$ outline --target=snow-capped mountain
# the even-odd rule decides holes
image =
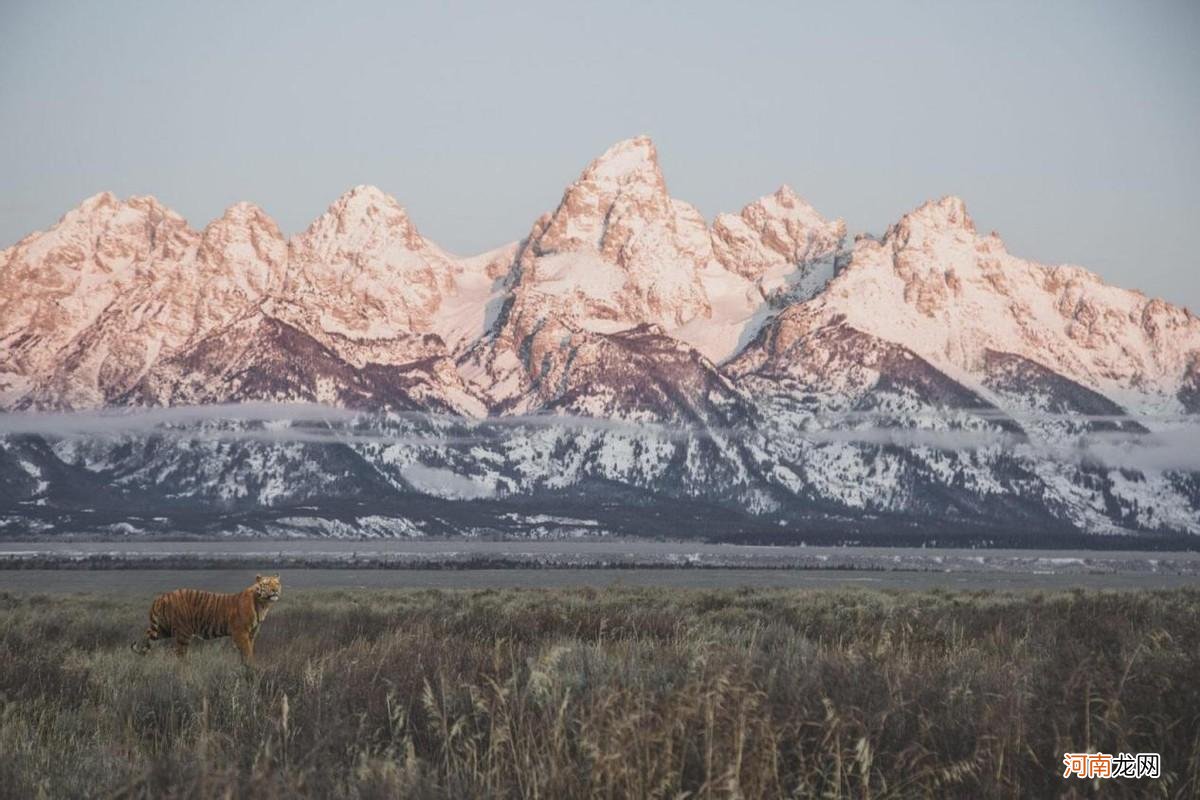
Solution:
[[[670,195],[652,141],[640,137],[616,144],[589,165],[522,240],[479,256],[458,258],[422,236],[399,202],[372,186],[352,188],[304,231],[288,239],[262,209],[242,202],[200,231],[152,198],[91,197],[52,226],[0,252],[0,470],[0,530],[12,535],[42,532],[478,533],[622,532],[685,535],[973,536],[1001,540],[1014,531],[1051,540],[1081,533],[1200,534],[1200,321],[1189,310],[1111,286],[1078,266],[1048,267],[1010,255],[997,235],[980,235],[957,197],[930,202],[903,216],[879,238],[861,235],[847,246],[845,223],[824,217],[786,186],[710,223],[692,206]]]
[[[810,276],[821,259],[830,260],[844,237],[844,223],[828,222],[786,188],[745,208],[740,215],[721,215],[711,229],[696,208],[669,196],[652,141],[641,136],[613,146],[590,165],[566,191],[557,209],[539,219],[518,249],[510,278],[511,288],[493,333],[479,342],[468,360],[475,383],[506,411],[535,409],[580,389],[571,372],[590,365],[590,355],[602,349],[611,355],[628,349],[630,338],[612,336],[641,327],[699,351],[710,363],[725,360],[756,331],[772,308],[771,298]]]
[[[962,201],[948,196],[905,215],[879,240],[863,237],[856,241],[844,268],[816,301],[790,307],[777,324],[783,326],[814,326],[838,319],[863,332],[904,345],[946,373],[977,390],[985,387],[991,377],[991,354],[1000,353],[1028,360],[1109,396],[1129,409],[1175,413],[1185,410],[1180,393],[1200,345],[1200,320],[1186,309],[1135,292],[1105,285],[1096,275],[1078,267],[1048,267],[1010,255],[997,234],[979,235]]]

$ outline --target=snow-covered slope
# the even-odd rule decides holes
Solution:
[[[594,161],[566,191],[557,209],[538,220],[518,251],[512,278],[513,285],[493,337],[479,345],[466,365],[474,382],[502,408],[529,410],[579,388],[571,378],[572,354],[599,338],[648,324],[698,351],[716,364],[737,352],[773,310],[771,298],[804,281],[822,260],[831,260],[844,235],[844,223],[827,221],[786,187],[746,207],[740,215],[722,215],[711,229],[695,207],[669,196],[654,144],[644,136],[617,143]]]
[[[1141,469],[1154,460],[1139,448],[1197,436],[1198,421],[1187,418],[1200,342],[1200,320],[1185,309],[1105,284],[1079,267],[1047,267],[1009,255],[997,235],[979,236],[961,200],[946,197],[907,214],[880,239],[860,237],[822,293],[786,307],[724,370],[757,399],[778,443],[801,438],[789,457],[806,468],[802,479],[794,468],[783,476],[798,487],[817,484],[846,504],[877,508],[882,498],[910,509],[939,493],[930,485],[970,487],[970,497],[1045,510],[1079,529],[1111,533],[1131,526],[1200,532],[1200,508],[1196,503],[1196,474],[1200,459],[1181,459],[1179,469]],[[823,460],[836,465],[841,478],[830,484]],[[918,480],[924,486],[900,498],[895,491]]]
[[[432,333],[444,302],[457,294],[465,267],[440,248],[423,238],[398,202],[374,187],[358,186],[346,193],[306,230],[291,241],[288,278],[277,313],[290,315],[299,326],[326,344],[344,353],[352,363],[401,362],[428,354],[425,334]]]
[[[238,203],[198,233],[153,198],[118,199],[107,193],[90,198],[44,233],[35,233],[0,254],[0,400],[4,407],[86,409],[127,402],[158,405],[250,399],[342,401],[367,407],[417,407],[483,414],[487,405],[466,387],[453,366],[452,354],[484,335],[515,246],[465,259],[455,258],[423,238],[396,201],[373,187],[351,189],[305,231],[288,242],[267,214],[251,204]],[[286,379],[270,364],[285,355],[291,363]],[[381,371],[391,392],[371,393]],[[396,392],[408,384],[422,385],[416,395]],[[301,351],[314,355],[309,363],[297,355]]]
[[[200,237],[177,215],[151,198],[135,197],[123,203],[107,193],[89,198],[45,234],[33,234],[0,254],[0,396],[8,407],[32,404],[69,407],[102,405],[107,399],[102,385],[112,380],[126,382],[144,372],[165,340],[174,341],[188,332],[164,329],[134,340],[123,335],[126,328],[137,328],[161,313],[172,314],[167,300],[145,306],[145,289],[166,286],[175,270],[195,262]]]
[[[961,200],[950,197],[926,204],[901,218],[880,240],[860,236],[844,269],[814,301],[789,308],[780,326],[811,326],[822,320],[842,319],[856,329],[905,346],[957,378],[976,386],[986,383],[989,352],[1016,354],[1105,394],[1124,407],[1144,412],[1177,413],[1184,410],[1180,395],[1187,371],[1200,353],[1200,319],[1186,309],[1131,291],[1106,285],[1095,274],[1074,266],[1047,267],[1009,254],[997,234],[979,235]]]
[[[538,535],[556,530],[722,536],[947,537],[1010,541],[1013,530],[1040,537],[1138,532],[1153,536],[1200,533],[1200,321],[1186,309],[1110,286],[1080,267],[1047,267],[1009,254],[996,234],[979,235],[961,200],[946,197],[905,215],[880,238],[861,236],[846,249],[844,222],[825,218],[787,186],[709,224],[693,206],[670,196],[652,141],[639,137],[616,144],[589,165],[521,241],[471,258],[456,257],[422,236],[399,202],[372,186],[351,188],[304,231],[288,239],[262,209],[240,202],[199,232],[152,198],[92,197],[49,229],[0,252],[0,408],[0,523],[0,531],[153,531],[412,534],[497,531]],[[67,418],[28,428],[37,409],[130,412]],[[227,403],[274,410],[265,419],[229,418]],[[294,402],[349,410],[358,416],[292,413]],[[193,406],[178,418],[139,416],[133,409]]]

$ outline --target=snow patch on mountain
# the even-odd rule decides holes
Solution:
[[[709,224],[694,207],[669,195],[653,142],[640,136],[615,145],[590,164],[520,242],[463,259],[424,238],[399,202],[374,186],[353,187],[302,233],[287,239],[262,208],[239,202],[199,232],[153,198],[95,195],[52,226],[0,252],[0,407],[9,411],[312,402],[379,415],[386,430],[330,433],[342,421],[193,418],[88,436],[18,430],[22,417],[0,430],[0,490],[22,514],[58,506],[97,517],[94,530],[148,529],[118,518],[130,504],[261,516],[244,529],[341,535],[370,515],[376,531],[448,531],[446,501],[472,532],[529,512],[504,505],[553,503],[571,519],[581,503],[603,498],[604,527],[645,519],[688,517],[694,524],[885,526],[892,519],[1115,533],[1132,530],[1200,532],[1200,474],[1190,456],[1200,400],[1200,322],[1188,310],[1108,285],[1078,266],[1049,267],[1010,255],[997,235],[980,235],[961,200],[944,197],[906,214],[881,237],[860,236],[845,250],[845,223],[826,219],[787,186]]]

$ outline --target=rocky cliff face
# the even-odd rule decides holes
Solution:
[[[1200,321],[1186,309],[1110,286],[1079,267],[1048,267],[1010,255],[997,235],[980,235],[960,199],[944,198],[907,213],[880,238],[861,236],[847,247],[845,223],[824,218],[787,186],[711,223],[668,192],[653,143],[641,136],[615,145],[590,164],[523,240],[477,257],[457,258],[423,237],[398,201],[371,186],[352,188],[306,230],[288,240],[261,208],[239,203],[199,232],[152,198],[92,197],[52,227],[0,252],[0,532],[75,531],[94,533],[196,531],[404,534],[497,531],[522,534],[623,532],[715,536],[965,536],[1003,542],[1016,529],[1051,540],[1064,535],[1130,533],[1148,536],[1200,533],[1200,465],[1195,457],[1200,406]],[[332,417],[295,412],[297,408],[343,409]],[[231,402],[258,414],[229,418]]]
[[[652,141],[641,137],[616,144],[591,164],[567,190],[557,210],[539,220],[519,248],[512,275],[512,288],[494,334],[480,343],[470,360],[482,391],[505,409],[527,410],[556,400],[563,393],[579,394],[583,388],[571,373],[577,363],[573,354],[595,350],[606,336],[648,325],[717,363],[729,357],[759,326],[770,309],[769,296],[809,276],[817,262],[832,258],[844,235],[844,223],[826,221],[787,188],[746,207],[739,216],[721,215],[711,229],[695,208],[669,196]],[[619,350],[625,342],[615,342],[608,349]]]
[[[815,301],[789,309],[779,324],[796,325],[798,320],[841,317],[860,330],[906,346],[972,386],[986,382],[989,351],[1016,354],[1110,396],[1129,409],[1174,413],[1181,410],[1177,397],[1193,353],[1200,347],[1200,321],[1189,310],[1103,283],[1096,275],[1077,267],[1049,267],[1010,255],[997,235],[979,235],[961,200],[950,197],[926,204],[901,218],[881,239],[859,238],[842,272]]]
[[[108,385],[128,383],[145,371],[166,339],[176,340],[189,334],[167,324],[147,335],[128,337],[126,331],[153,326],[156,316],[171,316],[175,310],[169,299],[152,299],[171,282],[172,273],[194,262],[200,237],[178,216],[150,198],[135,197],[123,203],[107,193],[88,199],[46,233],[32,235],[0,254],[0,391],[6,407],[87,407],[105,404]]]

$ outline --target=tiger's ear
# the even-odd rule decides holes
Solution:
[[[262,582],[262,575],[257,573],[256,578],[256,583]]]

